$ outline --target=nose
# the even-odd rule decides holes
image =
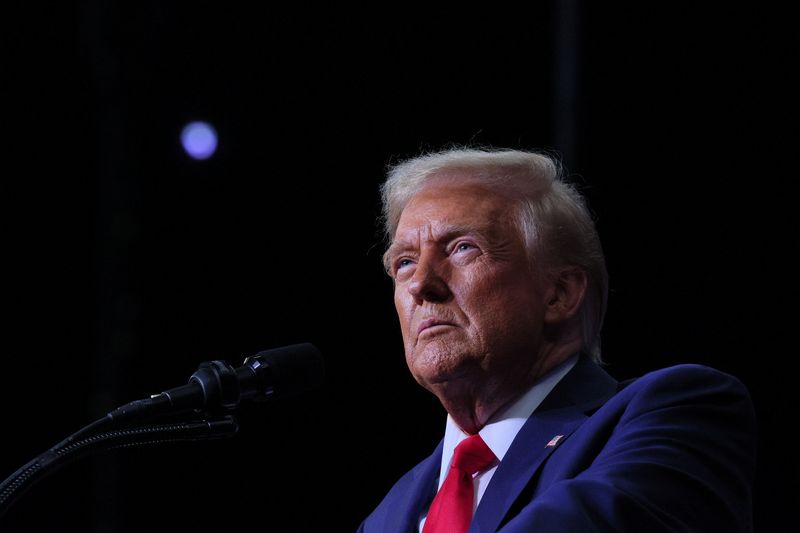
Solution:
[[[451,294],[446,278],[445,265],[430,254],[424,254],[419,259],[412,277],[408,286],[408,291],[414,298],[417,304],[420,305],[424,302],[442,302],[447,300]]]

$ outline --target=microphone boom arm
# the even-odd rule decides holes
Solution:
[[[71,460],[97,452],[124,446],[133,446],[165,442],[207,440],[234,436],[238,429],[237,421],[229,413],[235,410],[243,400],[265,401],[280,397],[291,397],[317,387],[323,382],[323,362],[321,354],[312,344],[304,343],[261,352],[245,359],[244,364],[238,369],[221,360],[202,362],[185,385],[173,388],[145,399],[135,400],[115,409],[70,436],[18,469],[0,484],[0,517],[4,514],[15,500],[27,489]],[[158,416],[190,414],[194,419],[155,425],[131,427],[132,425]],[[208,419],[197,420],[199,415]]]

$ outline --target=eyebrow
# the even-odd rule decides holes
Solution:
[[[467,235],[481,235],[485,236],[488,233],[485,227],[479,227],[464,225],[446,225],[440,235],[436,237],[434,242],[446,242],[460,236]],[[411,240],[394,240],[387,249],[384,255],[385,259],[400,252],[418,248]]]

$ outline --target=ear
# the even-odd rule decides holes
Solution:
[[[586,273],[580,268],[570,267],[554,273],[548,301],[546,303],[544,320],[546,324],[553,325],[563,322],[572,318],[578,313],[585,296],[588,282]]]

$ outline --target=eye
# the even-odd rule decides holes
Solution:
[[[414,262],[410,259],[406,258],[401,258],[403,259],[399,259],[396,263],[396,268],[399,269],[408,266]]]
[[[469,264],[481,254],[481,249],[474,241],[468,240],[458,240],[452,244],[449,253],[450,261],[454,262],[452,264],[465,266]]]
[[[406,257],[402,257],[394,261],[393,266],[393,273],[395,276],[413,265],[414,263],[413,259]]]

